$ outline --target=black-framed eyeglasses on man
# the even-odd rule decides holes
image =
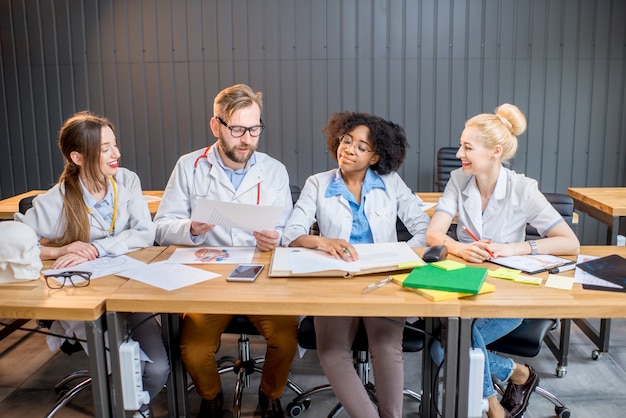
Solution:
[[[48,287],[52,289],[58,289],[63,288],[66,284],[68,280],[71,285],[75,287],[85,287],[89,285],[92,272],[86,271],[67,271],[58,273],[44,275],[45,280]]]
[[[260,123],[262,124],[249,127],[239,126],[230,126],[220,117],[215,117],[222,125],[226,127],[230,130],[231,134],[234,138],[238,138],[245,135],[246,131],[250,133],[250,136],[255,137],[260,136],[264,129],[264,124],[261,118]]]

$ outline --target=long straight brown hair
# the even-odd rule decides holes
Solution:
[[[60,130],[58,136],[58,146],[65,159],[65,167],[58,181],[64,188],[62,218],[65,222],[65,229],[53,244],[61,246],[77,241],[89,242],[90,230],[90,225],[80,182],[81,177],[89,190],[99,191],[107,188],[107,180],[101,171],[100,166],[101,143],[102,127],[109,127],[117,138],[113,124],[108,119],[94,114],[88,111],[81,111],[67,119]],[[83,161],[81,166],[75,164],[71,158],[71,152],[78,152],[82,157]]]

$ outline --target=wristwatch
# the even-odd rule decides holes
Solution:
[[[531,248],[531,255],[536,255],[537,253],[537,245],[535,240],[528,241],[528,242]]]

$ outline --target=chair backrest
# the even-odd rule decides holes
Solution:
[[[455,157],[459,147],[441,147],[437,153],[436,176],[436,180],[435,184],[437,191],[442,192],[444,189],[450,177],[450,172],[462,166],[461,160]]]
[[[574,206],[573,199],[569,196],[565,194],[555,193],[544,193],[544,195],[547,199],[568,224],[571,228],[573,225],[573,220]],[[527,224],[526,229],[526,240],[532,240],[541,238],[537,230],[533,227]]]
[[[290,183],[290,188],[292,200],[292,203],[295,205],[300,195],[301,190],[299,186],[291,184]]]
[[[21,199],[18,204],[18,209],[21,214],[25,214],[27,210],[31,208],[33,205],[32,203],[33,199],[38,195],[31,195],[33,196],[28,196]]]

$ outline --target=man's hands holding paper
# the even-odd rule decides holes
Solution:
[[[260,231],[254,231],[253,234],[257,242],[256,246],[261,251],[270,251],[274,249],[278,243],[279,237],[278,231],[272,230],[264,230]],[[201,235],[209,232],[214,229],[216,225],[204,223],[203,222],[191,221],[191,226],[190,231],[193,236]]]
[[[272,230],[264,230],[260,231],[254,231],[253,234],[255,238],[257,243],[256,245],[259,250],[264,251],[270,251],[274,249],[278,243],[279,235],[278,231]]]
[[[192,235],[195,236],[207,233],[208,232],[215,228],[215,225],[208,224],[203,222],[191,221],[191,228],[190,230]]]

